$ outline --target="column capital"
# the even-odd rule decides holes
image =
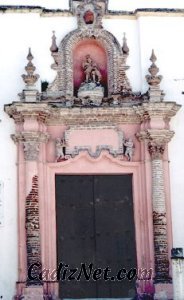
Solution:
[[[165,149],[165,144],[158,143],[150,141],[148,144],[148,150],[150,155],[153,161],[154,158],[155,159],[162,159]]]
[[[152,159],[162,159],[162,157],[164,153],[166,144],[168,144],[174,135],[174,132],[166,129],[160,130],[154,130],[150,129],[150,130],[141,131],[136,135],[139,141],[147,141],[148,150]]]
[[[49,139],[49,134],[41,132],[21,132],[14,135],[12,135],[12,139],[13,139],[15,143],[19,143],[19,142],[23,144],[23,148],[26,162],[27,161],[36,161],[38,158],[39,153],[40,149],[40,143],[47,143],[47,142]]]

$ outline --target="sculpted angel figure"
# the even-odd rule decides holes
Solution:
[[[133,151],[134,145],[133,140],[129,138],[129,139],[124,141],[124,145],[126,149],[125,150],[125,156],[129,159],[127,160],[131,161],[133,156]]]
[[[61,159],[64,159],[65,157],[64,148],[66,147],[66,143],[64,139],[57,138],[56,141],[56,159],[57,161]]]

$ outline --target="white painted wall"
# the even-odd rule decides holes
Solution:
[[[9,13],[0,15],[0,36],[1,40],[0,55],[0,117],[1,121],[0,126],[0,178],[4,183],[5,222],[3,227],[0,227],[0,296],[3,295],[3,300],[11,300],[15,292],[15,282],[17,278],[17,223],[16,156],[16,148],[9,136],[14,132],[14,123],[4,112],[3,105],[19,99],[17,95],[24,87],[21,76],[24,72],[28,47],[31,46],[37,71],[42,80],[52,81],[55,76],[55,72],[49,68],[53,62],[49,49],[51,41],[52,30],[56,30],[56,34],[58,43],[70,31],[76,28],[76,19],[72,17],[41,17],[36,13]],[[174,79],[184,79],[184,43],[182,33],[184,29],[184,17],[141,17],[137,20],[125,19],[104,19],[104,27],[115,35],[121,44],[124,31],[126,32],[130,51],[128,63],[131,67],[128,74],[134,91],[146,91],[148,87],[145,80],[145,76],[150,65],[149,58],[153,47],[157,55],[160,72],[164,77],[161,86],[166,93],[165,99],[183,104],[184,97],[181,93],[184,88],[184,81]],[[183,107],[172,122],[172,128],[177,132],[169,146],[171,178],[171,187],[174,247],[184,247],[184,236],[182,230],[184,226],[184,207],[183,203],[184,187],[183,181],[184,175],[184,158],[182,152],[184,145],[183,123],[184,117]],[[41,0],[36,2],[32,0],[1,0],[1,4],[32,4],[46,6],[54,6],[67,9],[68,2],[64,0]],[[148,5],[146,0],[135,1],[119,0],[110,0],[110,8],[127,10]],[[164,6],[165,0],[149,0],[149,7],[155,3],[156,7]],[[167,7],[179,7],[182,1],[171,0],[167,2]],[[40,79],[38,85],[40,90]]]

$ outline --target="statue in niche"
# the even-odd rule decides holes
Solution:
[[[88,55],[87,54],[86,59],[82,64],[83,69],[85,74],[85,82],[88,83],[90,82],[97,83],[99,86],[102,76],[98,68],[96,63],[94,62],[93,61],[90,55]]]
[[[133,148],[134,148],[134,144],[132,139],[130,137],[129,139],[124,141],[123,145],[125,146],[125,156],[129,159],[127,160],[131,161],[134,153]]]
[[[85,79],[86,83],[88,83],[90,79],[90,73],[91,75],[93,61],[90,56],[91,55],[87,55],[86,58],[85,62],[84,60],[82,64],[82,65],[85,75]]]
[[[83,98],[90,97],[93,103],[93,104],[97,105],[97,106],[101,104],[102,99],[104,95],[104,89],[101,84],[102,75],[97,65],[93,60],[90,55],[89,53],[88,55],[86,55],[85,59],[82,63],[82,68],[84,72],[85,78],[85,82],[82,82],[78,92],[78,96],[79,98]]]

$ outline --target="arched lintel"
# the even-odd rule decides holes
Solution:
[[[70,168],[71,165],[73,169],[74,165],[79,163],[81,166],[80,171],[79,173],[83,172],[84,173],[91,173],[92,168],[93,169],[95,170],[96,166],[102,163],[106,162],[106,168],[108,164],[112,171],[113,169],[113,165],[114,165],[116,169],[118,167],[122,169],[123,167],[126,173],[128,169],[133,168],[139,168],[140,164],[139,162],[131,162],[114,157],[111,155],[106,151],[102,151],[98,158],[94,158],[92,157],[85,151],[79,153],[75,158],[71,158],[67,160],[61,162],[51,163],[48,164],[49,168],[58,170],[62,170]],[[109,173],[109,169],[105,170],[105,168],[104,167],[103,173]],[[84,161],[85,162],[84,166],[86,167],[83,170],[83,166],[82,162]],[[76,169],[76,173],[78,173],[78,169]],[[88,171],[85,170],[87,169]]]

